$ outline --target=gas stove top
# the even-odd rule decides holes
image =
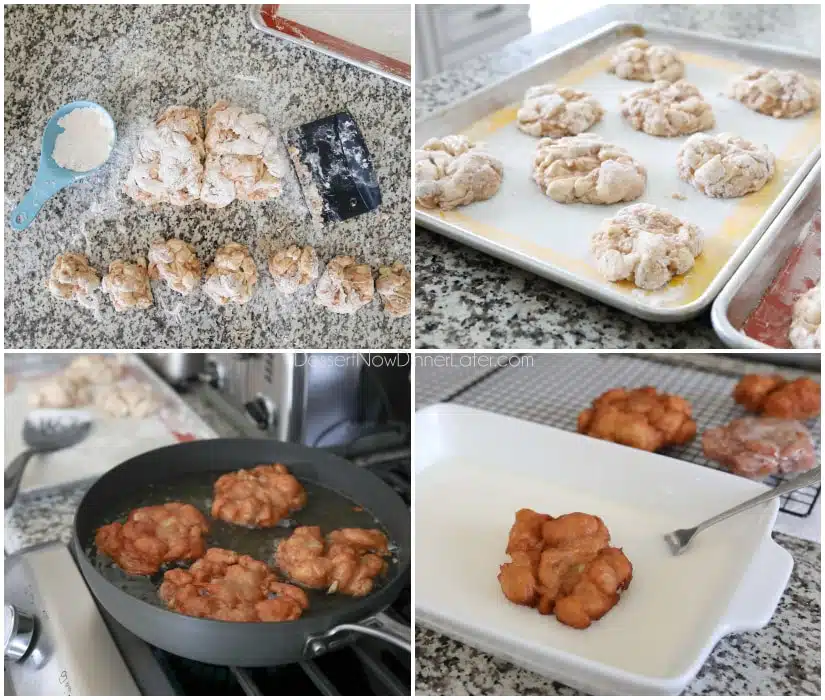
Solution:
[[[71,552],[61,543],[50,543],[16,553],[5,561],[5,671],[6,695],[290,695],[411,695],[411,655],[390,644],[372,638],[352,636],[351,643],[310,660],[267,668],[243,668],[214,666],[178,657],[145,643],[98,608],[81,575]],[[409,444],[403,432],[369,431],[363,438],[333,451],[373,471],[393,487],[409,506],[411,493]],[[409,581],[385,614],[407,626],[411,625],[411,590]]]

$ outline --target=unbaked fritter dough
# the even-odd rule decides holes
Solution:
[[[501,162],[463,135],[451,135],[438,139],[430,139],[419,149],[415,150],[415,191],[416,203],[422,207],[448,210],[492,197],[499,189],[502,181],[503,169]]]
[[[626,41],[619,45],[612,57],[608,72],[614,73],[622,79],[649,82],[660,80],[676,81],[684,75],[684,64],[675,50],[669,46],[659,45],[652,45],[644,39],[638,38]]]
[[[697,190],[710,197],[719,198],[740,197],[759,190],[773,177],[775,166],[775,156],[768,150],[731,133],[709,134],[695,134],[684,143],[677,156],[677,166],[679,177],[694,186]]]
[[[741,102],[751,110],[776,118],[794,118],[817,109],[820,104],[821,87],[818,80],[808,77],[797,71],[761,68],[757,67],[752,69],[732,82],[728,95]]]
[[[593,204],[610,204],[637,199],[644,191],[647,176],[645,167],[630,156],[625,149],[606,142],[595,134],[585,133],[574,136],[557,139],[545,138],[538,142],[533,164],[533,178],[546,195],[561,203],[583,202]]]
[[[602,119],[604,111],[599,102],[589,93],[568,87],[558,87],[552,84],[530,87],[525,94],[524,101],[517,114],[517,125],[520,130],[533,136],[544,137],[559,137],[579,134],[587,130]]]
[[[710,103],[705,101],[698,88],[684,80],[672,82],[661,80],[653,84],[620,96],[621,113],[625,120],[635,129],[654,136],[675,137],[710,129],[714,126],[715,120]]]
[[[605,220],[598,231],[593,234],[591,240],[591,252],[596,256],[599,271],[608,281],[631,280],[637,287],[648,290],[658,289],[668,283],[674,275],[683,274],[693,267],[697,256],[701,254],[703,247],[703,240],[698,227],[650,204],[634,204],[621,209],[614,217]]]

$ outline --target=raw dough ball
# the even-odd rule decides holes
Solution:
[[[219,305],[224,305],[231,301],[240,305],[246,304],[252,296],[258,278],[256,265],[246,246],[231,241],[217,250],[214,261],[206,271],[204,285],[204,292]]]
[[[316,303],[338,313],[352,313],[371,302],[374,296],[374,283],[369,264],[358,264],[354,258],[349,256],[337,256],[329,262],[325,271],[319,281],[316,292]]]
[[[591,238],[591,250],[597,259],[599,272],[609,281],[632,280],[637,287],[648,290],[657,289],[667,284],[674,275],[685,273],[693,267],[696,257],[702,253],[703,241],[699,229],[694,225],[682,220],[666,211],[649,204],[635,204],[621,209],[613,218],[605,220],[598,231]]]
[[[277,250],[270,259],[268,267],[274,281],[276,288],[284,294],[292,296],[300,287],[308,285],[321,275],[321,263],[315,250],[310,245],[302,248],[296,245],[292,245],[287,248]]]
[[[99,354],[95,355],[81,355],[76,357],[63,374],[77,384],[111,384],[122,376],[124,369],[118,358]]]
[[[790,343],[795,348],[808,350],[821,348],[821,293],[819,282],[816,286],[799,296],[793,305],[793,314],[789,334]]]
[[[760,190],[774,174],[775,158],[771,152],[731,133],[722,133],[714,135],[698,134],[691,137],[684,143],[677,156],[678,176],[707,196],[724,198],[739,197]]]
[[[710,104],[705,101],[697,87],[683,80],[673,83],[666,81],[657,81],[652,86],[641,88],[620,97],[621,113],[633,128],[651,135],[671,137],[680,136],[710,129],[715,125],[715,119]]]
[[[400,262],[396,262],[389,266],[383,266],[379,268],[379,274],[376,283],[376,290],[384,302],[384,309],[389,315],[397,317],[409,316],[411,300],[411,278],[409,273]]]
[[[502,182],[503,168],[501,163],[463,135],[450,135],[440,139],[430,139],[419,149],[415,150],[415,189],[416,203],[422,207],[446,210],[491,198],[498,190]]]
[[[189,244],[179,239],[172,238],[166,241],[159,239],[152,242],[148,254],[149,265],[148,274],[151,279],[163,279],[171,289],[184,295],[188,295],[200,282],[202,269],[194,248]]]
[[[46,285],[52,296],[64,300],[73,300],[82,306],[88,308],[93,308],[97,306],[93,293],[100,285],[100,279],[96,271],[90,267],[86,256],[78,253],[67,253],[57,256]]]
[[[819,81],[792,70],[753,68],[749,72],[733,81],[727,95],[741,102],[751,110],[776,118],[790,118],[797,117],[812,111],[819,107],[821,89]]]
[[[278,134],[266,126],[266,118],[263,114],[250,113],[223,100],[218,102],[207,112],[205,145],[207,154],[201,198],[208,206],[218,208],[227,206],[235,199],[251,201],[261,201],[280,196],[285,175],[284,161],[278,152]]]
[[[578,134],[587,130],[602,119],[604,110],[599,103],[591,94],[568,87],[557,87],[552,84],[530,87],[525,94],[524,102],[517,114],[517,125],[520,130],[533,136],[549,137],[558,137]]]
[[[55,408],[59,409],[72,408],[86,405],[91,402],[92,394],[87,384],[77,382],[65,375],[58,375],[47,380],[34,389],[28,398],[30,406],[37,408]]]
[[[533,178],[546,195],[561,203],[583,202],[593,204],[611,204],[623,201],[631,201],[641,196],[646,185],[646,169],[622,148],[605,142],[595,134],[585,133],[576,136],[553,139],[547,138],[539,140],[534,160]]]
[[[134,162],[124,186],[125,193],[132,198],[150,205],[165,202],[178,206],[188,205],[199,198],[203,176],[203,161],[204,157],[203,128],[199,112],[194,108],[183,106],[171,106],[164,111],[153,126],[145,131],[140,139],[134,157]]]
[[[659,45],[652,45],[644,39],[631,39],[619,45],[612,57],[608,72],[614,73],[621,79],[649,82],[660,80],[677,81],[684,75],[684,65],[675,50],[669,46]]]
[[[118,260],[110,264],[108,274],[104,276],[101,287],[102,291],[109,294],[115,309],[119,312],[134,308],[141,309],[149,308],[153,303],[153,299],[145,259],[139,258],[134,263]]]
[[[133,380],[127,379],[108,386],[99,393],[96,400],[97,407],[108,415],[118,418],[126,418],[130,417],[141,418],[154,414],[159,409],[159,404],[150,385]]]

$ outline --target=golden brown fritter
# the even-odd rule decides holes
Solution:
[[[591,407],[583,411],[578,418],[578,432],[594,437],[652,452],[670,445],[684,444],[692,439],[696,432],[696,424],[692,418],[692,410],[688,401],[677,395],[658,393],[652,386],[630,390],[619,388],[611,389],[594,400]]]
[[[771,417],[798,420],[805,420],[820,415],[821,407],[821,389],[820,384],[807,377],[789,381],[778,375],[760,375],[753,374],[744,376],[736,386],[733,393],[734,400],[752,412]]]
[[[249,470],[241,470],[223,475],[215,482],[212,509],[212,516],[231,523],[251,527],[273,527],[292,512],[301,508],[306,504],[306,492],[298,480],[281,463],[270,465],[259,465]]]
[[[276,555],[276,564],[290,579],[311,588],[326,589],[328,593],[340,593],[356,597],[367,595],[374,587],[374,578],[385,571],[386,565],[382,557],[389,554],[387,537],[379,531],[348,528],[330,532],[325,543],[319,526],[303,526],[295,529],[292,535],[279,543]]]
[[[266,564],[251,557],[223,549],[211,548],[188,569],[173,569],[166,572],[159,590],[159,596],[170,609],[190,616],[220,620],[244,622],[274,622],[298,619],[310,605],[305,592],[296,586],[280,582]]]
[[[175,502],[162,505],[142,507],[130,512],[125,523],[111,523],[98,529],[95,540],[97,550],[110,556],[126,573],[136,575],[149,575],[158,571],[163,563],[197,558],[203,555],[205,549],[204,534],[210,530],[206,519],[193,505]]]
[[[632,566],[620,549],[609,546],[610,534],[600,517],[582,513],[571,513],[555,518],[526,509],[517,512],[507,549],[512,561],[501,565],[498,579],[505,597],[516,604],[534,607],[542,614],[555,613],[560,622],[581,629],[600,618],[619,601],[619,592],[628,586],[632,577]]]

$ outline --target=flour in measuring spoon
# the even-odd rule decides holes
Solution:
[[[91,107],[83,107],[71,111],[58,121],[58,125],[65,130],[56,137],[52,158],[59,166],[77,172],[86,172],[103,164],[108,158],[114,144],[114,130],[107,116],[101,110]]]

